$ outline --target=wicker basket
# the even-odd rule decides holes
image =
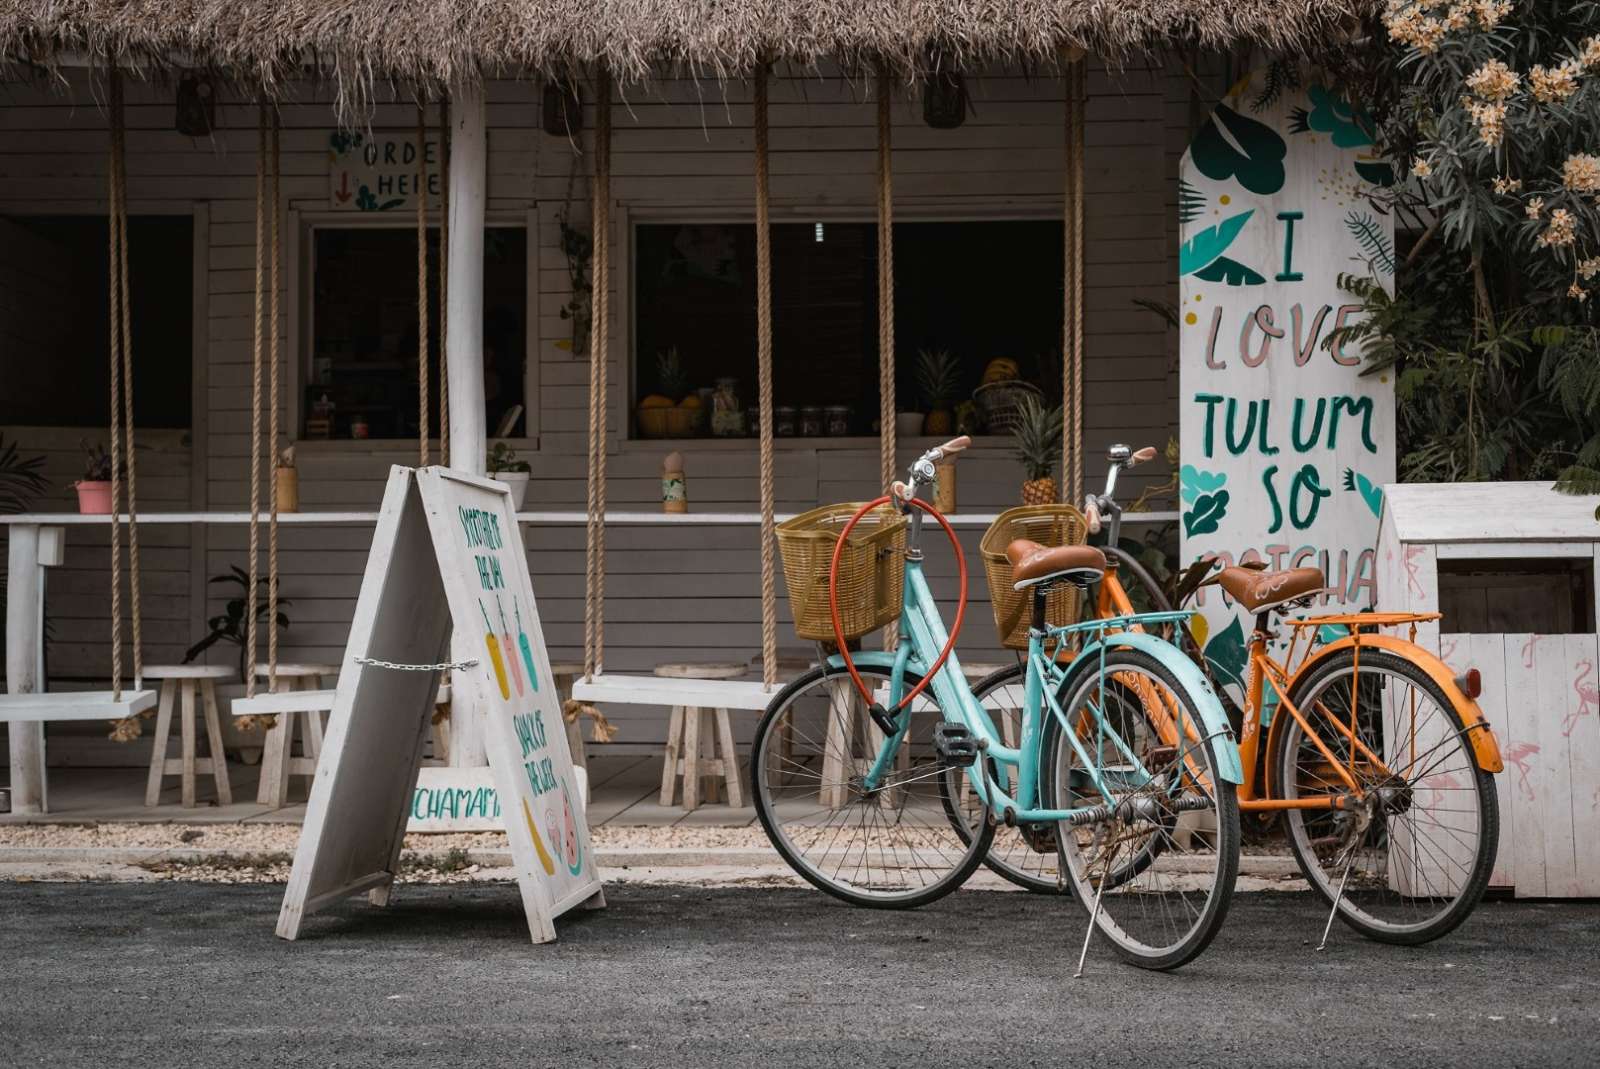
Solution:
[[[1001,514],[983,535],[980,545],[996,625],[1002,646],[1011,649],[1025,649],[1028,645],[1031,593],[1014,590],[1012,568],[1004,550],[1016,539],[1028,539],[1044,546],[1079,545],[1086,541],[1086,525],[1082,514],[1071,505],[1051,504],[1013,508]],[[1080,592],[1075,585],[1062,584],[1048,594],[1046,619],[1049,624],[1059,626],[1078,621]]]
[[[855,639],[896,621],[902,608],[906,518],[886,505],[867,513],[852,531],[840,559],[838,589],[841,620],[845,640]],[[779,524],[776,530],[796,633],[804,640],[835,642],[828,595],[830,568],[839,533],[860,505],[844,503],[817,508]]]
[[[1020,379],[979,386],[974,392],[974,399],[983,415],[986,433],[999,435],[1012,433],[1020,419],[1020,407],[1024,397],[1031,395],[1037,398],[1043,398],[1042,390]]]

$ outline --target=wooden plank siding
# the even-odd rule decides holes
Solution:
[[[1086,484],[1103,479],[1103,449],[1113,441],[1162,446],[1176,431],[1176,336],[1134,299],[1170,300],[1175,293],[1175,173],[1189,103],[1182,76],[1138,67],[1090,73],[1086,136]],[[129,209],[136,212],[190,213],[198,200],[208,204],[205,355],[203,501],[212,509],[244,508],[247,499],[256,132],[253,106],[224,97],[213,137],[193,140],[174,132],[171,87],[128,85]],[[618,508],[655,508],[663,444],[627,441],[627,226],[630,219],[753,215],[751,104],[749,87],[667,79],[623,91],[613,113],[614,209],[609,499]],[[528,509],[583,508],[588,364],[558,344],[569,332],[558,312],[569,296],[556,221],[567,196],[575,146],[539,130],[537,82],[501,81],[489,85],[489,215],[492,220],[533,219],[538,439],[517,445],[534,467]],[[927,128],[916,96],[903,90],[893,103],[896,219],[1061,216],[1065,158],[1061,80],[995,70],[972,77],[973,114],[957,131]],[[758,540],[752,528],[612,528],[607,540],[607,669],[646,673],[659,661],[746,659],[759,649]],[[867,85],[825,73],[779,76],[771,88],[773,219],[872,218],[876,159],[875,107]],[[0,93],[0,215],[105,212],[106,120],[80,72],[64,92],[13,84]],[[325,528],[282,532],[283,595],[292,600],[283,658],[334,661],[343,649],[370,530]],[[214,527],[192,562],[181,530],[148,535],[146,600],[167,614],[160,656],[170,657],[204,625],[185,613],[191,580],[244,562],[245,531]],[[414,443],[309,443],[299,455],[302,508],[375,507],[390,463],[414,463]],[[856,440],[835,448],[786,442],[776,462],[780,511],[877,493],[876,441]],[[583,532],[573,525],[526,531],[531,567],[553,660],[581,653]],[[302,86],[281,110],[283,193],[300,222],[327,207],[327,138],[335,121],[328,87]],[[66,573],[52,580],[52,607],[70,596],[74,617],[58,619],[52,668],[70,648],[79,672],[101,671],[104,620],[95,616],[96,578],[106,561],[88,533],[73,532]],[[752,510],[758,491],[754,444],[684,442],[691,508]],[[1004,441],[987,441],[962,460],[959,483],[961,509],[992,512],[1017,501],[1021,473]],[[972,661],[999,659],[977,554],[978,531],[963,534],[973,586],[964,656]],[[167,474],[152,461],[145,507],[189,505],[188,467],[162,449]],[[616,709],[625,743],[661,743],[666,727],[659,711]],[[416,109],[402,102],[377,105],[375,129],[412,130]],[[935,590],[953,593],[954,562],[935,550],[929,562]],[[304,360],[292,311],[302,297],[285,300],[284,336],[290,360]],[[1167,475],[1159,462],[1123,483],[1128,496]],[[576,218],[587,220],[586,154],[578,162]],[[585,91],[584,148],[593,139],[592,95]],[[798,648],[781,605],[781,646]],[[924,446],[905,442],[902,463]],[[26,358],[7,348],[0,364]]]

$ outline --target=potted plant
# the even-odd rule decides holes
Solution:
[[[1062,445],[1062,410],[1060,406],[1047,409],[1035,395],[1027,394],[1020,399],[1013,431],[1014,452],[1024,468],[1026,480],[1020,489],[1023,505],[1039,505],[1055,503],[1057,499],[1055,472]]]
[[[112,459],[103,445],[83,442],[86,457],[83,477],[72,484],[78,495],[80,514],[91,515],[109,514],[112,510],[111,489]]]
[[[953,432],[955,422],[950,405],[958,390],[960,366],[956,357],[947,350],[919,350],[916,371],[920,391],[929,408],[920,432],[930,436],[947,437]]]
[[[247,679],[248,628],[246,620],[249,585],[249,577],[246,571],[235,565],[228,572],[214,576],[208,581],[212,584],[231,584],[239,588],[225,603],[223,613],[207,619],[208,634],[185,652],[183,663],[192,663],[211,647],[223,641],[238,647],[239,679]],[[255,615],[259,631],[264,631],[269,618],[269,599],[268,578],[257,579],[258,588]],[[278,600],[277,625],[287,630],[291,623],[282,609],[291,603],[281,596]]]
[[[293,445],[280,450],[277,460],[275,475],[276,483],[276,510],[281,513],[292,513],[298,511],[298,481]]]
[[[487,470],[491,477],[506,484],[510,491],[514,511],[522,509],[531,471],[529,463],[518,459],[514,450],[503,440],[494,444],[487,458]]]

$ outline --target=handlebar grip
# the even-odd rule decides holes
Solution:
[[[903,504],[910,500],[911,494],[910,487],[902,481],[895,480],[891,485],[890,490],[891,497],[896,504]]]
[[[1086,501],[1084,513],[1088,534],[1098,534],[1102,526],[1100,513],[1096,499],[1092,496]]]
[[[971,445],[971,437],[966,435],[961,435],[939,446],[936,451],[946,456],[963,451]]]
[[[1131,455],[1126,464],[1128,468],[1151,460],[1158,454],[1156,448],[1152,446],[1146,446]]]

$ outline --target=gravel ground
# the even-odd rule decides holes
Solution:
[[[300,825],[257,823],[190,825],[180,824],[110,823],[95,825],[52,825],[30,824],[0,825],[0,847],[73,848],[143,847],[152,848],[212,848],[222,851],[263,854],[292,853],[299,836]],[[769,841],[760,827],[723,828],[711,827],[601,827],[591,830],[591,841],[597,849],[645,848],[668,849],[769,848]],[[418,853],[446,853],[452,850],[508,850],[507,837],[501,832],[443,834],[413,834],[406,836],[406,849]]]
[[[1326,954],[1311,951],[1323,914],[1309,895],[1257,894],[1236,900],[1227,928],[1205,957],[1174,975],[1153,975],[1124,966],[1096,947],[1086,980],[1071,979],[1085,918],[1079,906],[1051,898],[966,891],[911,913],[855,910],[810,891],[608,887],[609,908],[561,918],[558,944],[530,946],[515,892],[497,885],[405,888],[386,911],[350,901],[313,918],[303,939],[287,945],[271,935],[281,886],[49,884],[0,884],[0,956],[7,977],[0,1018],[4,1066],[276,1066],[684,1067],[1093,1066],[1097,1069],[1170,1066],[1593,1066],[1600,1061],[1600,980],[1593,967],[1600,906],[1488,902],[1455,936],[1421,949],[1384,948],[1339,930]]]

